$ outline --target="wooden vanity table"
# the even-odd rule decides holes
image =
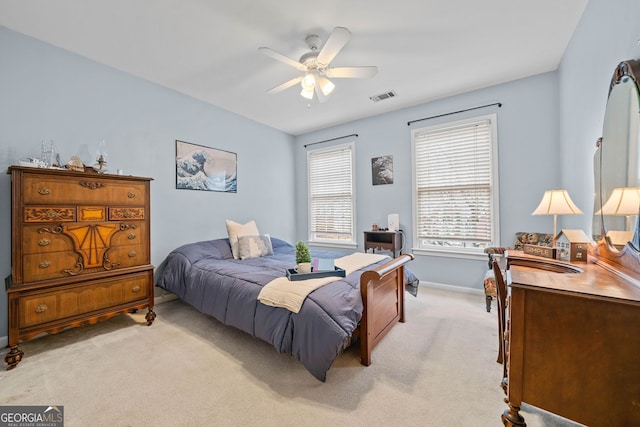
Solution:
[[[518,412],[522,402],[526,403],[592,427],[632,425],[640,420],[640,287],[609,270],[593,263],[570,264],[510,251],[508,258],[511,287],[508,329],[508,381],[507,398],[509,407],[502,417],[506,426],[524,426],[524,421]]]
[[[502,384],[507,394],[508,408],[501,417],[506,426],[526,426],[519,413],[520,405],[524,402],[591,427],[640,425],[640,214],[634,203],[618,199],[616,195],[623,193],[634,195],[640,192],[640,165],[636,159],[640,148],[640,130],[638,112],[640,108],[640,61],[630,60],[617,64],[610,83],[602,137],[598,139],[594,163],[594,214],[591,233],[595,243],[590,245],[587,263],[572,264],[513,252],[507,255],[510,298],[508,313],[498,307],[501,315],[508,314],[505,322],[499,322],[499,329],[506,325],[505,340],[500,342],[507,364]],[[622,233],[634,237],[624,245],[615,244],[613,236]],[[628,211],[619,210],[623,206],[632,206]]]

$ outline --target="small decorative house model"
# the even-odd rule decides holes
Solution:
[[[556,257],[560,260],[572,262],[587,262],[587,250],[589,242],[588,236],[581,230],[568,230],[562,229],[556,237]]]

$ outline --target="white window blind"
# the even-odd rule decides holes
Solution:
[[[494,115],[476,119],[419,129],[413,132],[415,181],[416,239],[416,248],[482,248],[493,245],[496,225],[493,206],[494,202],[493,173],[494,133],[493,128],[495,120]]]
[[[353,143],[349,143],[327,149],[308,151],[309,221],[309,241],[344,243],[353,243],[354,239]]]

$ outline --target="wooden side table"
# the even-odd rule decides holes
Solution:
[[[400,255],[402,247],[402,233],[398,231],[393,232],[387,231],[364,231],[364,248],[366,253],[370,249],[375,253],[376,249],[388,250],[392,252],[394,259]]]

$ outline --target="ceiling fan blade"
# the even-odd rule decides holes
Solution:
[[[277,52],[267,47],[260,47],[258,50],[262,53],[274,59],[278,60],[296,68],[301,71],[306,71],[306,67],[303,64]]]
[[[267,90],[267,93],[272,94],[278,93],[293,86],[298,83],[302,81],[303,77],[304,76],[299,76],[275,87],[271,89]]]
[[[346,44],[350,40],[351,34],[347,28],[343,27],[335,27],[318,55],[317,60],[320,64],[328,65]]]
[[[325,73],[328,77],[337,78],[370,78],[376,75],[378,70],[376,66],[354,66],[352,67],[339,67],[331,68],[327,69]]]

